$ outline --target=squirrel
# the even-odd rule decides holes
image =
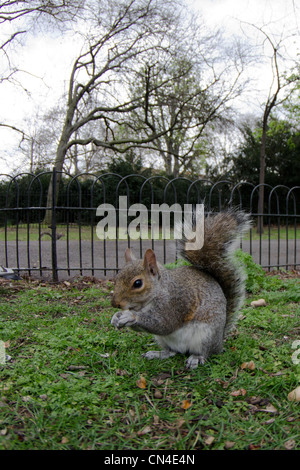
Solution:
[[[131,250],[127,248],[125,252],[125,265],[117,275],[111,303],[113,307],[123,309],[112,316],[111,324],[117,328],[130,327],[135,330],[154,334],[157,343],[162,347],[162,351],[150,351],[142,355],[148,359],[173,357],[176,353],[190,354],[186,362],[186,368],[193,369],[204,363],[210,355],[222,352],[224,339],[235,323],[238,311],[244,300],[246,275],[243,268],[234,257],[234,253],[241,236],[250,228],[250,216],[242,210],[229,209],[220,213],[207,215],[204,220],[204,242],[201,249],[190,250],[186,249],[186,239],[180,240],[181,256],[190,264],[169,270],[157,262],[155,252],[150,249],[146,250],[143,260],[136,260]]]

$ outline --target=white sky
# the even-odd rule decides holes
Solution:
[[[29,92],[29,97],[15,87],[9,86],[4,83],[0,84],[0,122],[5,122],[21,127],[24,119],[35,115],[43,105],[43,112],[52,105],[55,105],[66,87],[73,59],[77,56],[72,36],[68,38],[55,37],[49,33],[44,35],[28,36],[24,47],[20,48],[19,66],[32,75],[24,74],[18,76]],[[202,13],[206,23],[210,26],[222,26],[228,35],[238,35],[242,34],[240,21],[245,21],[259,26],[268,25],[268,31],[277,32],[285,37],[291,32],[298,31],[298,37],[291,38],[289,52],[295,57],[299,41],[300,13],[299,0],[187,0],[189,4]],[[0,127],[0,173],[6,173],[15,168],[18,157],[17,150],[13,155],[12,148],[16,149],[19,137],[15,132],[6,130]],[[257,69],[258,78],[260,82],[261,96],[266,96],[269,87],[271,68],[262,73],[261,69]],[[244,26],[248,34],[257,35],[257,31],[253,28]]]

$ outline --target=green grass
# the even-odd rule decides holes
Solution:
[[[8,241],[14,241],[17,239],[20,241],[28,241],[28,237],[30,241],[38,241],[40,237],[40,233],[47,232],[51,233],[51,229],[46,226],[41,225],[40,230],[38,224],[29,224],[29,236],[28,231],[27,224],[19,224],[18,227],[14,225],[7,227],[6,235],[3,227],[0,228],[0,241],[4,241],[6,236],[7,238]],[[69,224],[68,236],[70,240],[79,240],[79,233],[82,240],[91,240],[91,227],[86,225],[81,226],[81,228],[76,224]],[[58,234],[62,232],[64,241],[67,237],[67,225],[57,225],[56,229]],[[40,239],[44,242],[50,242],[51,238],[47,235],[45,235]],[[97,238],[95,227],[93,233],[94,238]]]
[[[278,276],[266,276],[247,256],[249,295],[245,303],[237,328],[226,341],[224,353],[210,358],[204,366],[192,371],[184,370],[184,357],[180,355],[163,361],[141,359],[142,353],[154,347],[152,336],[128,330],[116,331],[109,323],[115,310],[111,308],[109,292],[113,285],[86,279],[53,285],[36,281],[0,282],[0,340],[6,342],[6,352],[13,358],[0,367],[0,449],[58,449],[154,450],[245,449],[300,449],[299,418],[299,403],[288,401],[287,394],[300,384],[300,365],[292,362],[292,343],[300,337],[300,280],[284,273]],[[268,306],[254,309],[250,305],[251,300],[264,297]],[[242,363],[254,361],[255,369],[241,368]],[[145,378],[145,388],[139,388],[141,376]]]
[[[290,240],[295,239],[295,226],[288,226],[288,234],[286,231],[286,226],[281,226],[278,230],[278,226],[270,226],[272,227],[265,226],[263,235],[258,234],[255,227],[253,227],[251,236],[253,241],[262,239],[263,240],[269,240],[269,236],[271,240],[278,240],[278,235],[281,240],[289,239]],[[19,224],[17,229],[15,225],[12,225],[7,228],[6,236],[8,241],[15,241],[17,237],[19,241],[28,241],[28,229],[26,224]],[[79,233],[79,227],[77,224],[69,224],[69,228],[68,235],[70,240],[79,240],[79,234],[82,240],[91,240],[91,225],[82,225]],[[41,226],[39,231],[38,224],[30,224],[29,229],[29,239],[33,241],[39,240],[40,232],[50,232],[50,229],[46,226]],[[67,225],[57,225],[57,233],[64,233],[64,240],[67,236]],[[5,229],[0,226],[0,241],[5,241]],[[111,239],[115,239],[115,230],[110,229]],[[50,237],[46,235],[42,237],[42,241],[51,241]],[[93,235],[94,239],[97,239],[96,227],[93,228]],[[250,240],[250,235],[249,233],[244,236],[245,240]],[[173,239],[173,229],[170,230],[170,239]],[[299,237],[299,225],[296,232],[296,237]],[[149,239],[151,239],[151,231],[149,228]],[[161,229],[159,235],[161,240],[162,238]]]

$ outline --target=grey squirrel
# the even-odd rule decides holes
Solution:
[[[177,353],[190,354],[186,362],[186,367],[192,369],[205,362],[210,355],[220,353],[223,349],[224,338],[235,323],[237,313],[244,299],[245,291],[245,274],[243,269],[234,258],[233,252],[240,237],[250,226],[249,216],[243,211],[231,209],[213,215],[206,216],[204,224],[204,244],[200,250],[186,250],[186,240],[181,241],[181,256],[192,265],[168,269],[157,262],[154,250],[148,249],[145,253],[143,260],[136,260],[130,249],[126,249],[125,256],[126,264],[116,276],[111,306],[123,309],[112,316],[111,324],[117,328],[130,327],[135,330],[153,333],[158,344],[162,347],[162,351],[150,351],[142,355],[148,359],[171,357]]]

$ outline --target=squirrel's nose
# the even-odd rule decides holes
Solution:
[[[123,310],[126,308],[127,302],[126,300],[118,298],[117,296],[113,295],[112,300],[111,298],[111,303],[112,307],[117,308],[119,308]]]
[[[118,297],[117,295],[113,295],[111,301],[111,303],[112,307],[117,308],[122,308],[122,303]]]
[[[111,302],[112,307],[119,308],[120,306],[118,302],[116,301],[114,297],[112,297]]]

